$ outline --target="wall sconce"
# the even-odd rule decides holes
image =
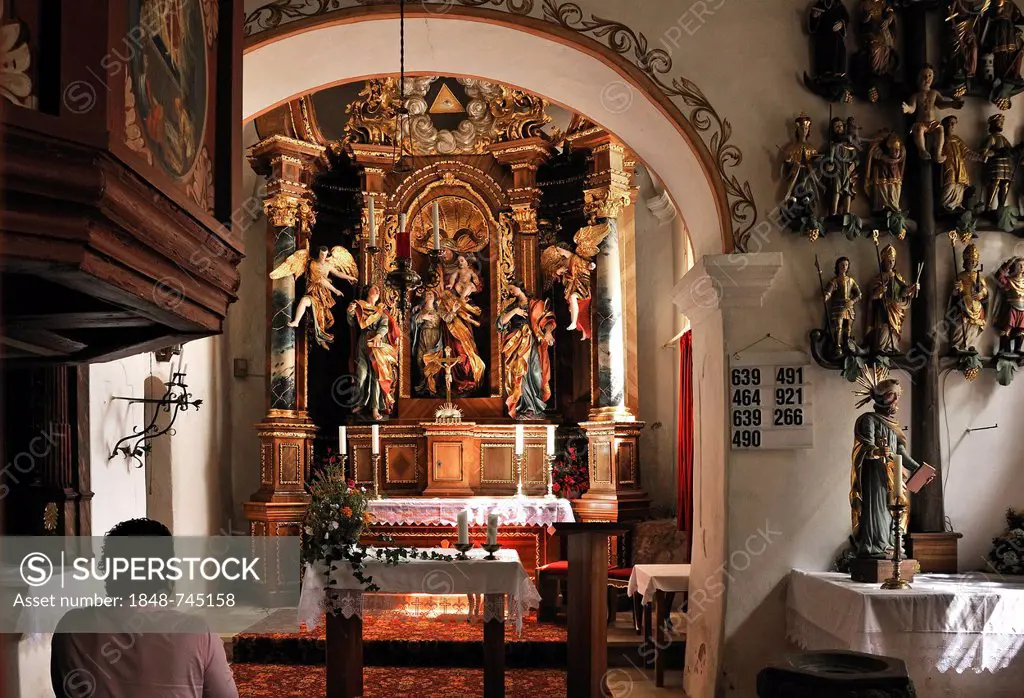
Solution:
[[[120,439],[113,448],[108,460],[112,459],[120,453],[135,460],[139,468],[144,466],[143,456],[152,449],[151,440],[168,433],[173,434],[173,425],[179,413],[190,408],[199,409],[202,403],[202,399],[192,399],[185,382],[185,373],[177,371],[166,385],[167,389],[162,398],[137,398],[114,396],[114,400],[125,400],[132,404],[156,405],[151,421],[140,431],[137,427],[133,427],[133,433]],[[161,411],[171,414],[167,426],[160,428],[156,425]]]

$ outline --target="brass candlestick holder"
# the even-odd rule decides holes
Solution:
[[[353,483],[356,480],[354,472],[350,474],[348,470],[348,461],[349,461],[347,452],[340,455],[341,460],[341,464],[343,475],[346,480],[351,480]]]
[[[379,476],[378,474],[380,458],[380,453],[372,453],[371,458],[372,470],[373,498],[379,500],[382,498],[379,490]]]
[[[489,554],[483,559],[488,560],[497,560],[495,553],[502,547],[501,544],[496,543],[492,544],[483,545],[482,548]]]
[[[462,560],[468,560],[467,552],[473,547],[471,543],[456,543],[454,547],[460,552],[455,559]]]
[[[547,457],[547,492],[545,496],[545,500],[554,500],[556,498],[553,492],[553,465],[555,458],[554,454],[549,453]]]
[[[892,515],[894,540],[893,563],[893,572],[891,577],[882,583],[881,588],[885,590],[892,590],[911,589],[910,583],[901,577],[901,563],[903,559],[902,551],[903,545],[902,522],[902,515],[907,505],[898,502],[889,506]]]

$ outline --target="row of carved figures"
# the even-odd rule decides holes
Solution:
[[[785,224],[815,239],[825,230],[825,219],[841,217],[846,232],[852,237],[859,233],[860,221],[853,214],[853,204],[860,190],[870,198],[870,210],[885,217],[889,231],[901,239],[906,231],[906,221],[901,204],[907,151],[900,135],[887,128],[869,139],[862,139],[854,119],[832,118],[829,127],[828,140],[818,148],[811,144],[812,120],[805,114],[794,120],[794,140],[781,150],[782,203],[780,210]],[[971,148],[956,133],[958,118],[951,114],[940,121],[916,121],[911,132],[923,159],[933,161],[941,170],[941,185],[936,194],[936,208],[949,214],[970,217],[985,210],[1005,230],[1016,228],[1017,216],[1009,204],[1022,153],[1022,145],[1013,145],[1003,132],[1005,117],[998,112],[989,118],[987,134],[977,150]],[[926,101],[935,104],[924,89],[906,104],[907,108],[918,112],[920,117],[934,117],[934,106],[926,109],[921,105]],[[979,207],[971,207],[971,194],[977,185],[970,168],[971,162],[983,163],[982,188]]]
[[[908,283],[896,268],[897,252],[891,244],[879,251],[879,273],[870,281],[865,294],[852,274],[848,257],[841,257],[835,262],[834,275],[827,283],[822,279],[821,291],[825,309],[825,337],[828,354],[835,359],[863,354],[856,335],[857,305],[865,299],[869,305],[866,338],[869,352],[875,355],[900,355],[904,321],[911,304],[919,293],[920,266],[914,283]],[[972,242],[964,248],[961,267],[956,269],[946,317],[951,350],[959,354],[978,354],[975,344],[988,324],[990,299],[989,280],[984,278],[978,248]],[[1015,256],[1004,261],[990,280],[1001,293],[1002,306],[996,314],[994,325],[999,337],[999,354],[1014,358],[1024,356],[1024,258]],[[950,238],[956,264],[955,237]]]
[[[901,64],[898,51],[899,21],[897,10],[902,3],[897,0],[861,0],[859,13],[858,50],[851,59],[846,45],[852,18],[843,0],[814,0],[808,10],[806,25],[812,43],[812,70],[803,77],[806,86],[820,96],[832,102],[852,102],[855,95],[876,103],[893,88]],[[960,98],[970,94],[987,98],[1000,109],[1010,109],[1012,97],[1024,90],[1022,75],[1024,44],[1020,34],[1024,16],[1012,0],[943,0],[942,86],[951,96]]]
[[[439,394],[442,375],[447,393],[466,394],[479,387],[487,365],[477,349],[474,330],[482,313],[473,297],[484,290],[481,279],[464,254],[450,254],[450,268],[436,275],[435,282],[421,291],[421,303],[413,308],[409,319],[413,354],[423,378],[421,388],[431,394]],[[512,418],[542,415],[551,397],[550,349],[554,344],[555,319],[549,300],[528,297],[520,281],[510,280],[495,322],[502,356],[506,409]],[[365,298],[352,301],[345,310],[350,326],[358,334],[354,371],[356,382],[355,413],[365,413],[376,421],[393,412],[399,365],[399,345],[402,336],[399,311],[382,300],[381,286],[372,283],[365,293]],[[305,276],[305,290],[288,325],[297,328],[306,315],[312,336],[326,350],[333,341],[335,297],[343,295],[331,279],[358,284],[358,266],[352,254],[342,246],[321,247],[314,258],[307,247],[295,252],[269,274],[271,279]],[[568,331],[578,330],[584,340],[590,337],[589,305],[591,296],[590,275],[595,266],[592,260],[612,228],[608,222],[582,228],[574,235],[575,250],[563,245],[551,245],[541,254],[541,268],[548,285],[561,283],[570,312]]]

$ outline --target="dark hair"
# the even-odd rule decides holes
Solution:
[[[128,538],[148,537],[156,539],[149,546],[148,557],[167,559],[174,557],[174,551],[172,534],[166,525],[153,519],[143,517],[126,520],[115,525],[105,534],[102,555],[102,563],[105,567],[109,558],[138,557],[138,547],[120,539]],[[170,584],[162,580],[143,581],[126,579],[113,580],[108,578],[105,583],[108,594],[125,598],[131,593],[142,594],[159,593],[168,589]]]
[[[845,261],[849,265],[850,261],[848,257],[842,256],[836,260],[834,269],[835,273],[839,274],[839,268],[841,264]]]
[[[326,246],[321,246],[318,248],[318,252],[322,253],[329,252],[329,248]]]

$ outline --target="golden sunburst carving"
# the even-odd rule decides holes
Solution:
[[[434,202],[438,202],[440,235],[442,247],[462,253],[476,252],[484,248],[488,242],[489,227],[487,218],[475,203],[466,198],[450,195],[443,195],[425,203],[411,217],[410,229],[412,246],[418,251],[424,254],[428,253],[432,246],[432,211]]]

